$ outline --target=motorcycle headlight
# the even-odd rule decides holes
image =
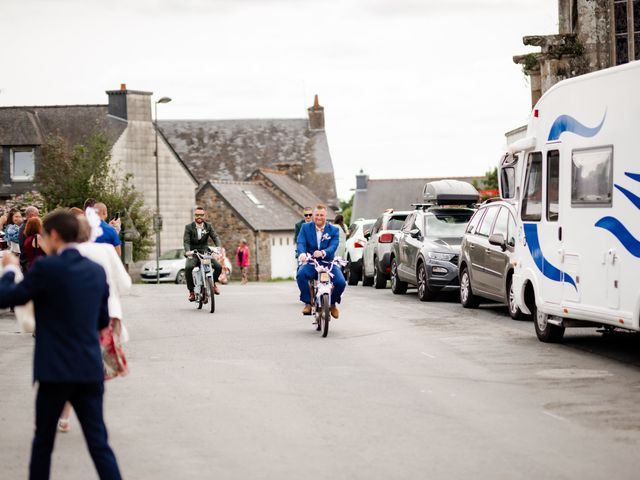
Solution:
[[[433,252],[428,252],[427,254],[429,258],[437,260],[448,261],[452,259],[455,255],[447,253]]]
[[[330,277],[328,272],[321,272],[320,275],[320,281],[324,283],[330,281]]]
[[[211,260],[209,259],[203,259],[202,262],[203,265],[209,265],[211,264]]]

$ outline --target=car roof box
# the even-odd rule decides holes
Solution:
[[[423,191],[423,201],[427,204],[442,206],[447,205],[470,205],[479,202],[480,195],[474,186],[467,182],[456,180],[439,180],[425,184]]]

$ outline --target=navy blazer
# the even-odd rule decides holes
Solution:
[[[330,262],[334,259],[335,254],[339,244],[339,232],[338,228],[326,222],[322,236],[320,246],[318,247],[316,232],[316,226],[313,221],[303,224],[298,235],[297,244],[297,256],[303,253],[308,254],[312,254],[317,250],[325,251],[326,255],[324,258],[325,261]]]
[[[14,284],[14,272],[8,272],[0,278],[0,309],[25,304],[30,300],[34,302],[36,330],[34,364],[34,382],[62,382],[77,383],[104,382],[102,357],[99,341],[99,331],[109,325],[108,305],[108,288],[105,271],[101,266],[85,258],[73,247],[57,255],[38,258],[21,283]]]

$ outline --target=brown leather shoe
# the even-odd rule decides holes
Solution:
[[[312,306],[310,304],[306,304],[304,308],[303,309],[302,314],[305,315],[311,315],[312,310]]]
[[[190,292],[188,298],[190,302],[195,302],[196,299],[195,294],[194,292]]]
[[[334,319],[338,319],[340,314],[340,312],[336,305],[331,305],[330,309],[330,313],[331,315]]]
[[[220,289],[218,285],[216,284],[214,284],[214,294],[216,295],[220,295]]]

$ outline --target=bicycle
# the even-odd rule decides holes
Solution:
[[[341,267],[348,263],[337,256],[334,260],[323,265],[310,255],[308,255],[306,260],[300,264],[312,263],[318,275],[316,279],[309,282],[309,286],[311,294],[311,304],[312,310],[310,315],[315,316],[316,331],[321,332],[323,338],[327,337],[329,329],[329,325],[331,317],[330,311],[331,305],[331,294],[333,287],[332,279],[333,275],[331,272],[333,266],[337,265]]]
[[[203,305],[209,303],[210,307],[210,313],[215,313],[215,308],[214,273],[212,263],[214,256],[201,253],[196,251],[194,253],[200,261],[198,266],[193,269],[194,291],[196,298],[196,305],[197,309],[202,309]],[[218,246],[213,249],[209,248],[212,253],[216,253]]]

